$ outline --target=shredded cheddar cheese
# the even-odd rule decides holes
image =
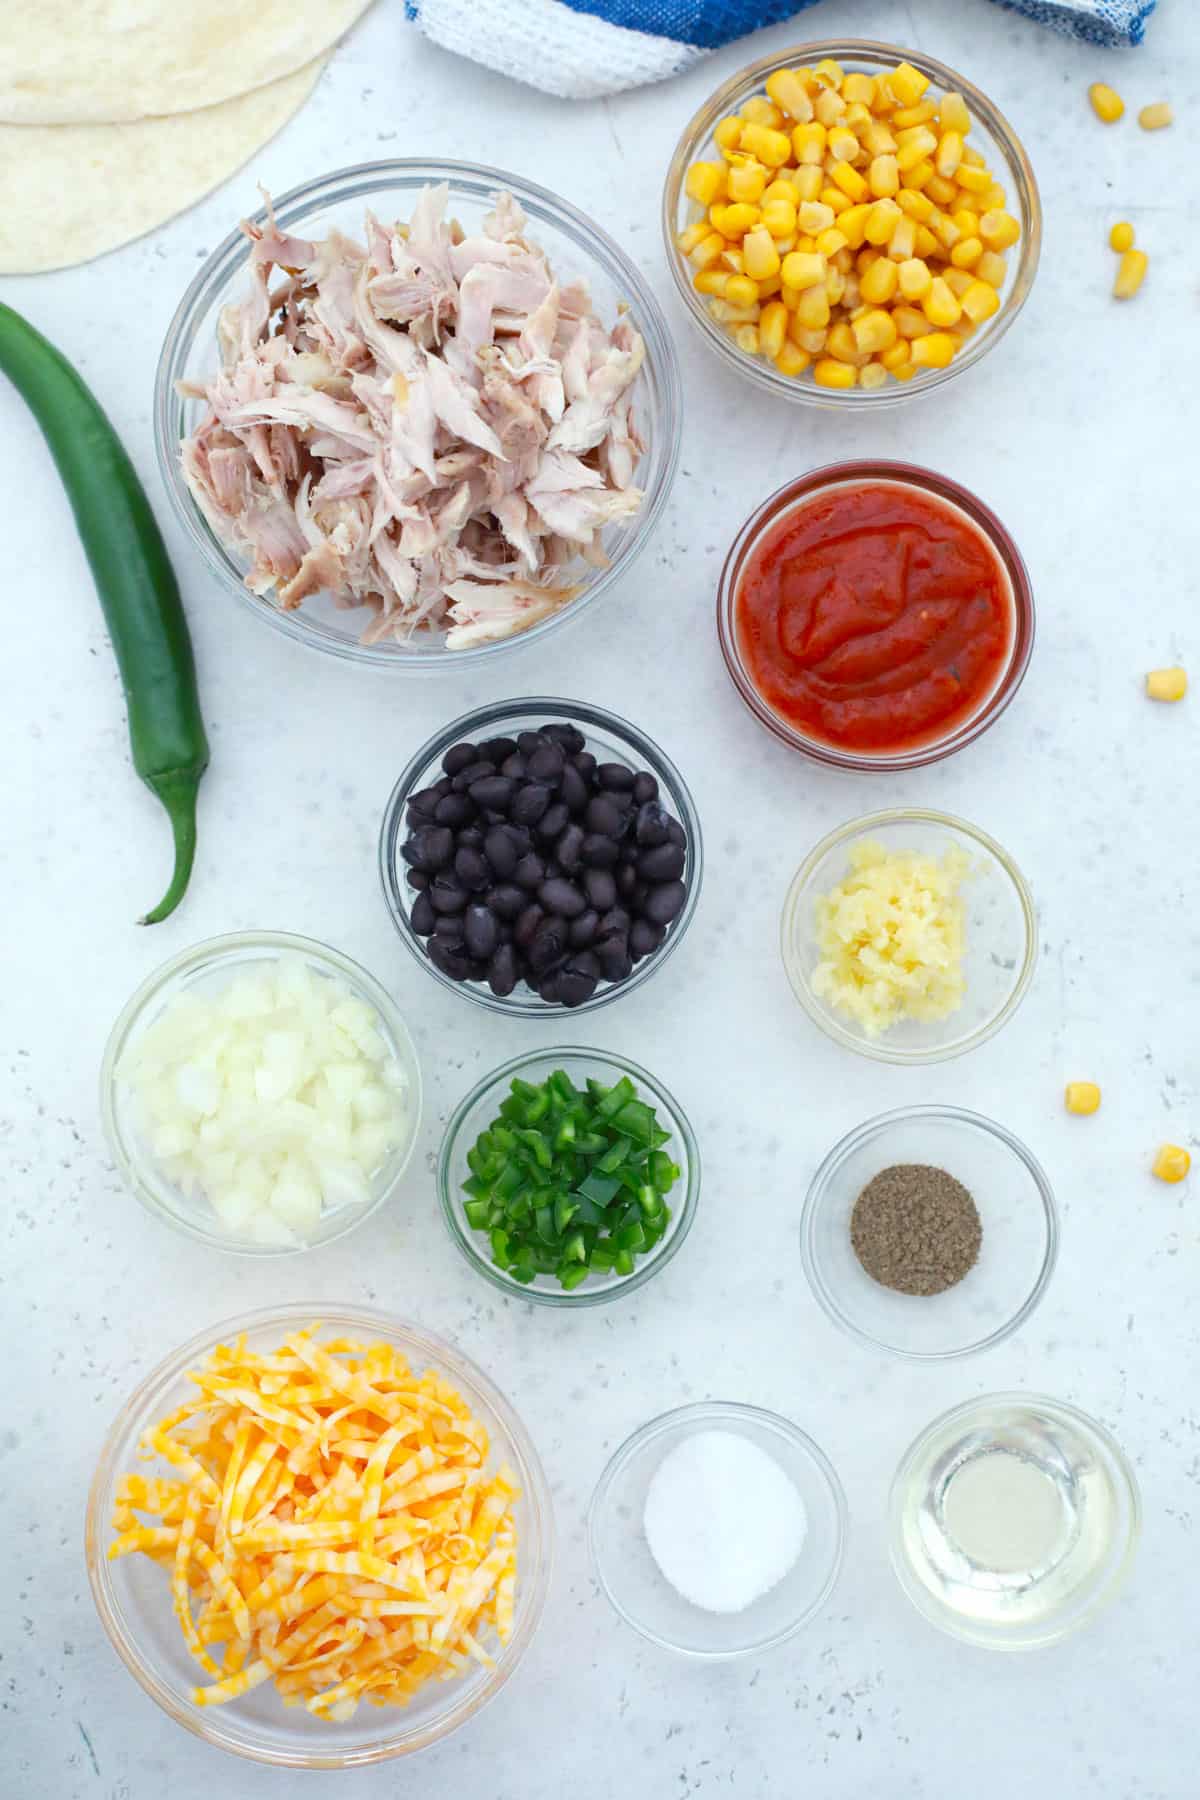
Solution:
[[[144,1554],[169,1572],[172,1604],[190,1652],[211,1681],[192,1690],[197,1706],[226,1703],[271,1679],[286,1706],[302,1704],[317,1718],[345,1721],[364,1697],[374,1704],[405,1704],[430,1679],[452,1679],[474,1662],[492,1664],[489,1639],[507,1642],[513,1624],[516,1576],[515,1482],[507,1467],[488,1475],[489,1437],[456,1391],[432,1368],[417,1377],[403,1356],[387,1342],[318,1341],[316,1325],[294,1334],[273,1354],[254,1353],[243,1340],[218,1348],[190,1376],[200,1394],[143,1433],[141,1454],[166,1464],[169,1474],[129,1473],[118,1486],[108,1557]]]

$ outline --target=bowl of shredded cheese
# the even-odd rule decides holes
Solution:
[[[146,1377],[115,1420],[102,1451],[89,1495],[85,1550],[93,1596],[112,1645],[141,1686],[171,1717],[207,1742],[257,1761],[296,1768],[345,1768],[385,1760],[427,1746],[458,1728],[506,1684],[533,1637],[544,1607],[552,1556],[552,1509],[538,1453],[509,1403],[479,1368],[436,1335],[369,1309],[292,1306],[232,1319],[193,1338]]]
[[[782,912],[781,945],[785,970],[798,1000],[813,1020],[835,1041],[865,1056],[891,1063],[928,1063],[959,1056],[992,1036],[1011,1017],[1028,989],[1037,959],[1037,925],[1032,896],[1017,864],[991,836],[962,819],[934,811],[898,808],[856,819],[830,833],[810,852],[791,883]]]

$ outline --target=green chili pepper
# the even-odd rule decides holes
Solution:
[[[62,479],[92,571],[117,661],[125,696],[134,769],[166,809],[174,834],[175,868],[165,896],[140,922],[146,925],[164,920],[178,905],[186,889],[195,854],[197,791],[210,755],[199,705],[192,649],[175,576],[149,502],[121,442],[91,392],[60,352],[14,311],[0,303],[0,366],[32,410]]]

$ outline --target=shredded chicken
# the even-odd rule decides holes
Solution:
[[[642,451],[631,404],[645,345],[626,317],[607,330],[594,314],[585,284],[558,285],[545,255],[525,234],[526,219],[511,194],[499,193],[478,237],[445,220],[448,188],[423,189],[409,223],[386,227],[368,213],[365,247],[339,233],[311,242],[245,222],[253,291],[223,312],[217,333],[223,367],[210,382],[182,390],[207,402],[207,416],[182,446],[183,472],[198,503],[221,540],[250,560],[246,586],[287,610],[324,591],[341,607],[372,609],[363,641],[407,643],[415,632],[442,631],[449,650],[487,643],[528,628],[579,593],[571,565],[605,566],[602,533],[637,512],[643,496],[632,480]]]

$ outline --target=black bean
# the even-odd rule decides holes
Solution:
[[[572,756],[571,760],[573,765],[580,773],[590,786],[594,780],[597,764],[595,756],[586,750],[582,750]]]
[[[436,797],[440,799],[454,790],[454,780],[448,776],[443,776],[433,784],[430,790]]]
[[[558,838],[555,848],[557,861],[562,870],[573,875],[580,867],[582,847],[585,835],[581,827],[572,820],[565,828]]]
[[[572,814],[580,812],[586,806],[590,792],[589,785],[580,772],[569,762],[564,768],[559,789],[561,799]]]
[[[655,800],[650,800],[640,806],[635,820],[635,834],[638,844],[648,848],[663,844],[669,841],[670,814]]]
[[[529,775],[538,782],[542,782],[551,787],[557,787],[562,775],[565,764],[565,757],[561,747],[551,742],[543,744],[528,760]]]
[[[484,959],[468,959],[468,979],[475,982],[482,982],[487,978],[489,967],[488,961]]]
[[[517,848],[504,825],[497,825],[489,828],[485,834],[482,849],[492,872],[503,880],[509,877],[516,865],[518,858]]]
[[[405,880],[409,887],[418,892],[422,890],[428,886],[431,878],[427,872],[410,868],[405,871]]]
[[[625,980],[631,972],[633,965],[627,938],[619,933],[599,939],[595,946],[595,951],[603,977],[613,983]]]
[[[517,744],[514,738],[506,736],[499,736],[481,743],[478,748],[479,759],[491,761],[498,769],[503,761],[517,752]]]
[[[676,844],[668,842],[643,851],[638,858],[636,867],[640,878],[652,883],[674,881],[682,875],[686,861],[684,849]]]
[[[629,905],[632,912],[636,914],[642,914],[644,910],[644,904],[650,890],[650,884],[644,880],[639,879],[636,883],[632,893],[629,897]]]
[[[474,744],[462,741],[449,748],[444,754],[442,760],[442,768],[445,773],[452,777],[475,761],[479,760],[479,752]]]
[[[574,725],[568,722],[553,722],[543,727],[543,736],[562,747],[569,755],[583,751],[586,741],[582,732]]]
[[[513,992],[518,978],[517,958],[511,944],[503,943],[497,948],[492,956],[487,979],[492,992],[498,997],[505,997]]]
[[[556,801],[545,812],[535,828],[539,838],[549,842],[556,839],[569,823],[569,814],[563,802]]]
[[[635,781],[635,772],[623,763],[607,762],[597,765],[596,778],[599,786],[602,790],[624,794],[632,791]]]
[[[431,787],[414,792],[407,801],[407,815],[409,823],[432,820],[436,807],[441,796]]]
[[[594,908],[589,908],[570,922],[568,934],[568,943],[572,949],[589,948],[597,935],[599,924],[599,915]]]
[[[585,822],[589,831],[602,834],[615,839],[619,835],[622,822],[622,809],[615,800],[606,795],[598,794],[589,801],[585,811]]]
[[[565,961],[567,953],[567,924],[563,918],[552,915],[543,918],[528,949],[528,957],[531,970],[540,977],[552,972]]]
[[[619,854],[618,846],[611,838],[598,833],[592,833],[585,836],[581,849],[581,859],[588,868],[611,868],[616,864]]]
[[[687,845],[687,834],[681,823],[672,817],[668,817],[667,834],[669,841],[685,849]]]
[[[537,782],[528,782],[517,789],[513,798],[510,811],[513,821],[519,825],[529,827],[534,825],[542,818],[550,804],[551,796],[549,787]]]
[[[501,761],[498,772],[506,776],[519,781],[525,778],[527,771],[527,760],[518,750]]]
[[[636,870],[631,863],[626,862],[616,869],[614,878],[618,895],[622,899],[627,899],[632,895],[637,883]]]
[[[453,793],[438,801],[434,817],[438,824],[456,828],[469,824],[476,817],[476,807],[467,795]]]
[[[517,747],[520,753],[527,758],[535,753],[544,741],[540,733],[530,730],[519,732],[517,738]]]
[[[513,880],[519,887],[528,891],[536,889],[545,878],[545,864],[542,858],[531,851],[519,859],[513,872]]]
[[[529,903],[528,894],[513,883],[501,883],[492,888],[487,897],[487,904],[498,917],[505,920],[516,920]]]
[[[638,807],[650,801],[657,800],[659,793],[659,786],[655,777],[647,771],[639,771],[635,778],[633,786],[633,800]]]
[[[492,878],[488,863],[482,852],[470,847],[458,849],[454,861],[454,871],[459,884],[469,892],[481,892],[489,886]]]
[[[656,925],[666,926],[677,917],[686,900],[686,889],[682,881],[671,880],[651,886],[641,909],[644,917]]]
[[[632,925],[631,915],[627,910],[619,906],[614,906],[602,914],[599,928],[601,936],[628,935]]]
[[[433,934],[444,942],[462,943],[464,938],[464,923],[462,914],[447,914],[443,913],[436,916]]]
[[[559,1000],[569,1007],[577,1006],[590,999],[596,988],[601,972],[601,966],[597,956],[587,949],[571,957],[559,977]]]
[[[466,907],[464,933],[468,951],[473,958],[487,961],[495,950],[498,940],[496,917],[486,905],[476,902]]]
[[[617,889],[616,882],[610,870],[602,868],[588,868],[582,876],[582,886],[586,896],[593,907],[603,912],[615,905],[617,898]]]
[[[528,949],[544,917],[543,909],[535,903],[527,905],[517,918],[514,927],[514,943],[522,949]]]
[[[546,1002],[552,1004],[558,1004],[560,1000],[560,976],[557,971],[546,976],[538,985],[537,990],[541,998]]]
[[[435,911],[442,913],[452,913],[461,912],[467,904],[467,894],[454,877],[440,873],[435,879],[427,891]]]
[[[471,784],[469,791],[472,799],[483,809],[501,814],[507,814],[516,791],[516,785],[509,777],[493,774],[489,774]]]
[[[456,834],[459,849],[468,848],[482,851],[485,837],[485,831],[476,823],[462,828]]]
[[[434,931],[438,916],[427,893],[420,893],[413,904],[410,914],[410,921],[413,931],[420,936],[428,936]]]
[[[474,782],[495,774],[494,764],[481,759],[477,759],[458,772],[453,778],[451,786],[454,792],[466,792]]]
[[[578,916],[587,908],[584,896],[575,885],[561,876],[546,880],[538,890],[538,898],[547,911],[570,919]]]
[[[413,833],[403,845],[401,851],[404,860],[414,867],[431,873],[435,872],[449,862],[454,850],[454,839],[449,827],[431,825],[425,826]]]
[[[664,927],[644,918],[638,918],[633,924],[629,934],[629,950],[635,961],[655,951],[661,944],[665,935]]]
[[[468,960],[460,945],[456,945],[434,937],[429,943],[428,952],[430,959],[436,967],[453,980],[461,981],[466,979],[469,971]]]

